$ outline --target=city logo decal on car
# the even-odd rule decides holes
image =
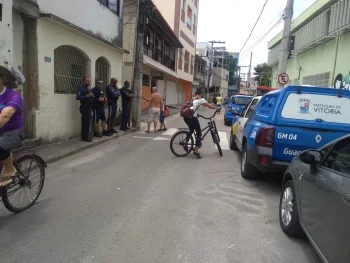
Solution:
[[[255,139],[257,135],[257,133],[259,129],[259,127],[254,127],[250,136],[250,138]]]
[[[309,114],[309,112],[311,100],[307,98],[302,98],[298,100],[299,105],[300,113],[305,114]]]

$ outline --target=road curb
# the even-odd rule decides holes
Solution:
[[[118,134],[110,136],[112,137],[108,137],[98,140],[99,141],[94,141],[78,148],[74,150],[46,159],[45,156],[41,156],[45,161],[48,164],[50,164],[58,161],[68,157],[95,147],[103,143],[114,140],[127,135],[131,133],[133,133],[136,131],[132,131],[120,135]]]

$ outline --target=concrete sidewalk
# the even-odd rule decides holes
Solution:
[[[47,145],[41,145],[36,147],[36,153],[44,159],[47,163],[51,163],[67,157],[101,144],[124,136],[130,134],[132,131],[127,132],[119,131],[119,127],[115,129],[118,130],[119,134],[111,136],[112,137],[93,138],[93,142],[89,143],[87,142],[81,141],[80,137],[72,138],[66,141],[58,143]],[[170,109],[171,116],[165,119],[167,121],[171,121],[174,119],[178,118],[179,109]],[[145,131],[147,128],[147,122],[141,122],[141,131]]]

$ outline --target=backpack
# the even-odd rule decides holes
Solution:
[[[184,118],[192,118],[194,114],[195,111],[192,109],[191,108],[193,105],[193,99],[190,100],[183,105],[180,111],[180,116]]]
[[[164,117],[169,117],[170,113],[169,108],[168,109],[165,105],[164,112]]]

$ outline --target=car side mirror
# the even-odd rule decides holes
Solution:
[[[321,161],[322,157],[322,153],[316,150],[308,150],[303,152],[302,152],[299,157],[302,162],[306,164],[308,164],[314,167]]]

